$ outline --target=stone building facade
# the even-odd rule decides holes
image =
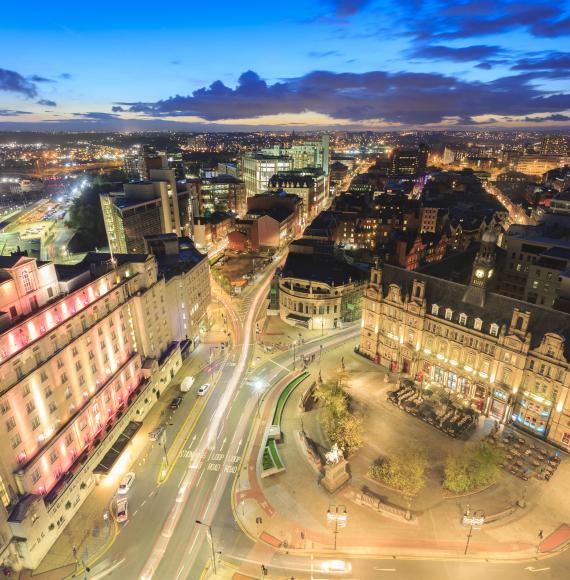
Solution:
[[[411,378],[421,385],[440,385],[482,413],[504,423],[512,423],[565,449],[570,449],[570,364],[570,315],[489,292],[487,287],[494,276],[494,241],[491,234],[486,234],[474,263],[470,283],[466,285],[387,265],[372,269],[370,282],[364,293],[359,353],[390,370]]]

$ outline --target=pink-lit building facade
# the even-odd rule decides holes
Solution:
[[[0,565],[35,568],[95,485],[94,471],[104,454],[131,421],[139,424],[182,364],[179,339],[173,332],[169,310],[180,306],[169,303],[164,277],[159,275],[157,260],[153,255],[121,255],[89,254],[83,262],[74,266],[57,266],[22,255],[0,256],[0,497],[4,510],[0,518]]]

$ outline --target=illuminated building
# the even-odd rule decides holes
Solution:
[[[267,191],[269,181],[275,174],[287,172],[293,169],[293,161],[291,157],[258,153],[247,153],[242,156],[241,161],[241,170],[242,178],[245,184],[246,198]]]
[[[343,323],[360,319],[363,285],[365,275],[363,271],[325,253],[327,249],[326,245],[314,240],[305,240],[301,239],[290,245],[290,251],[279,278],[279,313],[282,320],[293,326],[300,326],[315,330],[340,328]]]
[[[561,157],[569,155],[568,142],[565,136],[559,135],[550,135],[545,137],[541,140],[540,147],[540,155],[551,155]]]
[[[429,149],[427,145],[423,144],[414,149],[396,149],[392,155],[391,162],[391,174],[396,175],[422,175],[426,172]]]
[[[480,412],[501,422],[514,424],[561,447],[570,448],[570,400],[568,393],[570,382],[570,315],[489,292],[488,287],[494,276],[495,237],[488,233],[483,236],[481,248],[474,261],[469,284],[464,284],[387,265],[372,269],[370,283],[364,293],[361,335],[358,352],[380,365],[415,380],[418,386],[440,386]]]
[[[312,220],[321,211],[325,209],[327,204],[328,182],[327,178],[321,170],[307,169],[309,170],[301,170],[275,175],[269,180],[268,186],[271,191],[277,191],[282,190],[292,194],[298,195],[303,201],[303,221],[305,224]]]
[[[16,568],[37,566],[91,491],[98,479],[106,479],[113,486],[113,470],[108,470],[119,458],[107,459],[120,435],[128,441],[137,431],[140,423],[181,365],[183,340],[195,338],[198,319],[210,297],[202,260],[186,261],[177,257],[177,269],[166,276],[159,257],[138,254],[116,255],[90,253],[78,265],[66,266],[37,261],[22,254],[0,257],[0,496],[4,508],[0,521],[0,537],[3,541],[0,564]],[[193,295],[184,302],[179,297],[194,285],[194,270],[198,276],[194,291],[202,293],[200,300]],[[187,311],[193,326],[186,328],[175,321]]]
[[[292,158],[292,165],[291,169],[298,170],[311,168],[316,169],[321,169],[326,176],[329,176],[330,156],[330,137],[326,134],[322,136],[320,141],[308,141],[287,147],[275,146],[271,148],[261,150],[261,153],[268,155],[287,157]]]
[[[110,250],[114,253],[139,253],[144,251],[144,236],[155,235],[172,232],[178,236],[187,235],[192,232],[192,192],[185,182],[177,182],[174,170],[166,169],[150,169],[150,181],[124,183],[123,191],[99,195]]]
[[[200,192],[200,216],[208,212],[212,213],[216,211],[226,212],[230,211],[238,215],[243,215],[246,210],[246,199],[245,186],[244,182],[230,175],[223,174],[210,178],[202,178]]]

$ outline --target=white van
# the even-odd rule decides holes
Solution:
[[[205,383],[198,389],[197,394],[199,396],[203,396],[206,394],[210,387],[210,385],[209,383]]]
[[[180,386],[180,391],[183,392],[189,392],[194,382],[194,377],[190,376],[186,376],[183,380]]]

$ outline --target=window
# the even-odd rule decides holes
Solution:
[[[32,473],[31,475],[31,479],[33,484],[37,483],[40,479],[41,477],[39,469],[35,469]]]
[[[62,358],[58,358],[57,361],[57,368],[59,369],[63,367],[64,366],[64,362]]]
[[[16,426],[16,422],[14,417],[10,417],[6,422],[6,428],[8,432],[12,430]]]
[[[44,370],[42,370],[40,374],[40,378],[41,382],[45,382],[48,378],[47,372]]]
[[[23,397],[27,397],[30,393],[30,388],[28,384],[27,384],[23,387],[22,391],[22,395]]]
[[[48,287],[47,292],[49,298],[52,298],[54,294],[53,289],[50,287]]]
[[[38,416],[35,416],[32,420],[31,422],[32,430],[36,430],[40,425],[40,420]]]
[[[50,414],[52,414],[57,410],[57,406],[55,402],[53,400],[51,403],[50,401],[49,408],[48,406]]]
[[[461,313],[459,317],[459,324],[464,325],[466,325],[467,321],[467,315],[463,313]]]
[[[44,395],[46,399],[47,399],[53,395],[53,392],[51,388],[49,387],[47,387],[44,392]]]
[[[53,450],[50,454],[49,457],[50,463],[53,464],[58,459],[58,455],[57,450]]]
[[[81,431],[85,429],[87,425],[87,421],[85,417],[84,417],[80,419],[79,424],[79,428]]]
[[[490,325],[490,334],[493,336],[498,336],[499,327],[498,326],[496,323],[494,323]]]
[[[61,383],[62,385],[66,383],[68,380],[68,378],[65,372],[61,374]]]
[[[17,433],[10,439],[11,445],[11,447],[14,449],[18,447],[22,442],[22,441],[21,437],[19,433]]]
[[[439,306],[437,304],[433,304],[432,307],[432,315],[436,315],[437,316],[439,312]]]
[[[81,370],[82,366],[80,361],[76,361],[75,365],[76,371],[77,371]]]
[[[70,433],[65,437],[65,445],[68,446],[72,444],[74,440],[73,435],[74,434]]]
[[[0,413],[3,415],[8,411],[10,410],[10,406],[8,402],[9,401],[2,401],[0,404]]]
[[[70,398],[71,398],[72,394],[71,388],[69,387],[67,387],[65,391],[65,396],[66,400]]]
[[[478,318],[476,318],[474,322],[474,329],[480,331],[481,331],[482,327],[482,323],[483,323],[482,319]]]
[[[446,308],[445,313],[445,318],[446,320],[450,320],[452,319],[452,315],[453,313],[452,309],[448,308]]]
[[[33,401],[28,401],[28,402],[26,405],[27,414],[31,414],[35,409],[35,405]]]
[[[26,293],[32,292],[33,288],[32,281],[30,277],[29,273],[27,270],[23,270],[21,275],[22,281],[23,286]]]
[[[74,346],[72,349],[72,354],[74,357],[78,355],[78,351],[77,347]]]

